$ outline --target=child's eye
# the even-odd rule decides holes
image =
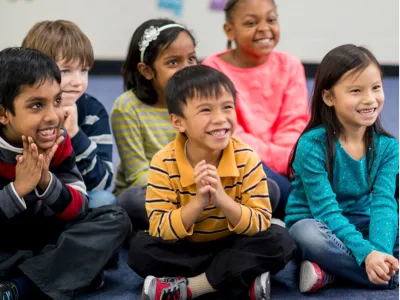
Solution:
[[[61,97],[57,97],[55,100],[56,105],[60,105],[62,102],[62,98]]]
[[[382,88],[381,87],[381,85],[377,85],[372,88],[375,90]]]
[[[88,69],[82,69],[81,72],[84,73],[88,73]]]
[[[224,109],[228,110],[233,109],[233,106],[231,105],[227,105],[229,106],[225,106]]]
[[[210,112],[210,109],[206,108],[205,108],[200,111],[201,112]]]
[[[247,21],[246,23],[245,21],[245,26],[250,27],[257,25],[256,24],[256,22],[254,21]]]
[[[350,91],[353,93],[357,93],[361,91],[360,89],[354,89]]]
[[[176,66],[178,62],[176,61],[178,60],[173,59],[175,60],[172,60],[168,61],[168,65],[172,66]]]
[[[30,108],[34,109],[38,109],[42,108],[42,104],[40,103],[35,103],[31,104]]]
[[[193,56],[189,58],[189,62],[192,63],[197,64],[197,57],[195,56]]]
[[[271,18],[267,19],[267,22],[270,24],[274,24],[278,21],[277,20],[276,18]]]
[[[60,72],[61,74],[65,74],[69,73],[69,70],[67,69],[61,69]]]

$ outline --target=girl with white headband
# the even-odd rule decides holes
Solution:
[[[176,132],[170,123],[168,112],[164,98],[164,88],[169,78],[176,72],[185,67],[198,64],[195,50],[196,42],[191,33],[183,26],[167,19],[153,19],[145,22],[137,28],[132,37],[125,62],[122,69],[125,91],[115,102],[111,114],[112,128],[121,161],[116,174],[115,188],[118,204],[126,210],[130,217],[135,230],[148,228],[148,219],[145,207],[145,196],[149,166],[152,156],[175,138]]]

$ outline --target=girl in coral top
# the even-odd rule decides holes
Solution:
[[[278,184],[280,191],[279,201],[270,200],[274,210],[274,216],[282,218],[290,189],[290,183],[285,176],[289,157],[292,149],[308,121],[308,96],[303,65],[299,59],[291,55],[274,50],[279,41],[280,33],[276,6],[273,0],[229,0],[225,6],[226,21],[224,25],[224,30],[228,38],[228,50],[212,55],[204,60],[203,64],[213,67],[223,72],[233,81],[238,92],[237,103],[238,128],[235,135],[256,150],[264,164],[264,169],[268,177]],[[232,41],[236,47],[231,49]]]

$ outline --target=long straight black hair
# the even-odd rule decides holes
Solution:
[[[343,132],[343,128],[337,117],[333,107],[330,107],[325,104],[322,97],[323,90],[331,90],[334,86],[341,79],[343,75],[350,71],[354,73],[358,73],[364,70],[371,64],[376,65],[382,74],[380,66],[374,55],[367,49],[363,47],[350,44],[346,44],[335,48],[328,52],[322,60],[317,70],[312,94],[311,107],[311,119],[301,135],[317,127],[322,126],[326,129],[327,137],[327,144],[326,163],[329,179],[332,183],[333,177],[333,166],[335,155],[335,141]],[[374,124],[367,127],[364,138],[367,151],[368,181],[369,188],[371,188],[370,183],[369,176],[376,153],[374,141],[374,132],[392,137],[389,133],[384,130],[381,124],[379,115]],[[293,179],[293,163],[298,142],[298,140],[290,156],[287,174],[290,179]]]

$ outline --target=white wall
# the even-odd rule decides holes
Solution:
[[[157,0],[0,0],[0,49],[10,46],[18,46],[29,29],[35,23],[42,20],[68,19],[76,22],[92,41],[96,59],[117,60],[124,60],[131,36],[138,25],[149,18],[162,17],[170,17],[183,23],[193,30],[198,40],[198,56],[202,58],[215,52],[225,49],[226,40],[222,28],[224,17],[223,13],[209,10],[210,0],[184,0],[184,10],[182,18],[178,18],[168,11],[162,11],[157,8]],[[399,0],[276,0],[281,26],[281,40],[277,49],[289,52],[299,57],[305,62],[319,62],[326,52],[334,47],[344,43],[353,43],[367,46],[377,57],[382,64],[399,64]]]

